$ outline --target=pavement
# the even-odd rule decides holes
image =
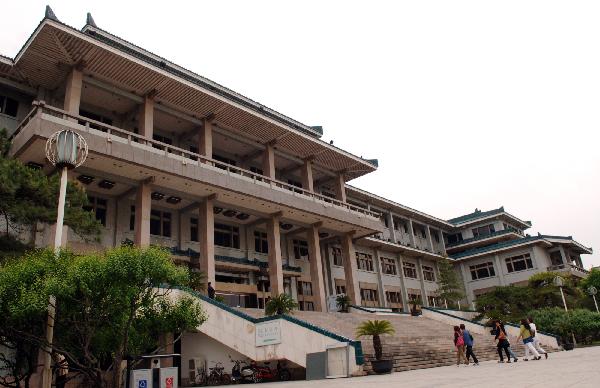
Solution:
[[[600,387],[600,346],[565,351],[549,354],[549,358],[536,361],[531,360],[526,362],[521,359],[516,363],[506,364],[500,364],[495,361],[482,362],[479,366],[452,366],[418,370],[382,375],[337,379],[267,383],[269,387],[278,388],[320,387],[333,388],[358,388],[367,387],[371,388],[404,387],[418,388],[423,387],[490,387],[495,386],[504,388],[521,387],[542,387],[546,388],[555,387]]]

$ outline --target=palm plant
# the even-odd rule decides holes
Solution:
[[[266,303],[265,308],[265,313],[267,316],[287,314],[292,314],[294,309],[297,309],[298,305],[296,301],[290,296],[284,293],[283,293],[272,298]]]
[[[336,304],[338,308],[341,312],[348,312],[348,308],[351,302],[351,299],[346,294],[342,294],[336,297]]]
[[[357,337],[368,336],[373,336],[373,345],[375,353],[375,360],[381,360],[382,356],[382,352],[381,335],[391,335],[395,333],[395,330],[390,321],[384,320],[368,320],[359,325],[356,332]]]

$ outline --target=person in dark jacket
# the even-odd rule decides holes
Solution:
[[[511,349],[510,344],[508,340],[508,336],[502,322],[498,320],[499,321],[495,321],[495,330],[494,328],[495,336],[495,340],[498,341],[497,347],[497,351],[500,358],[499,363],[503,363],[504,361],[502,351],[506,352],[507,363],[511,363],[511,356],[516,363],[518,359]]]
[[[474,352],[473,351],[474,340],[470,332],[466,329],[464,324],[460,324],[460,328],[463,334],[464,342],[466,349],[466,358],[468,362],[471,356],[472,356],[474,364],[472,365],[477,366],[479,365],[478,360]]]
[[[207,291],[208,291],[208,295],[210,299],[215,299],[215,290],[212,286],[211,282],[208,282]]]

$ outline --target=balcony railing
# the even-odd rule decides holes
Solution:
[[[273,188],[282,188],[322,202],[330,203],[336,206],[374,218],[379,218],[379,213],[375,212],[317,193],[287,183],[226,163],[171,145],[110,125],[78,115],[74,115],[60,109],[34,101],[34,107],[19,125],[11,137],[15,137],[29,122],[35,116],[42,113],[79,123],[88,133],[92,128],[106,134],[108,143],[115,139],[122,139],[117,141],[125,141],[130,144],[134,143],[149,146],[163,152],[165,156],[181,158],[183,164],[198,162],[199,166],[203,164],[221,169],[230,174],[235,174],[252,179],[254,183],[260,182],[268,184]]]
[[[585,274],[589,274],[589,271],[581,267],[577,266],[573,264],[560,264],[558,265],[553,265],[548,267],[547,270],[550,271],[575,271],[580,272]]]
[[[511,233],[514,233],[522,235],[522,234],[517,231],[516,229],[508,228],[509,229],[505,229],[498,231],[494,232],[488,235],[479,236],[466,239],[456,242],[446,244],[446,248],[450,248],[477,241],[486,239],[503,235]]]
[[[428,247],[425,247],[415,246],[407,242],[398,241],[395,243],[392,242],[391,238],[387,238],[387,239],[383,237],[382,233],[378,233],[371,236],[371,237],[382,241],[386,241],[389,243],[421,251],[437,255],[443,255],[443,251],[439,250],[435,250],[433,253]]]

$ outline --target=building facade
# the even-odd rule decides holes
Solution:
[[[327,311],[327,298],[344,292],[356,305],[406,310],[411,299],[427,306],[442,306],[437,294],[438,261],[450,257],[465,282],[469,304],[480,294],[498,285],[520,284],[535,272],[554,270],[585,276],[580,255],[593,252],[569,237],[524,234],[531,224],[513,216],[501,209],[482,211],[445,221],[347,184],[350,180],[377,170],[377,161],[364,159],[321,140],[322,128],[305,125],[98,28],[90,16],[81,31],[65,25],[49,11],[14,59],[0,56],[0,127],[7,128],[12,140],[11,155],[50,174],[54,170],[44,157],[45,140],[59,129],[72,129],[82,134],[90,147],[86,163],[68,174],[86,189],[92,210],[103,226],[100,243],[85,242],[68,230],[62,243],[79,252],[118,246],[130,242],[139,246],[157,245],[169,249],[175,262],[202,270],[229,305],[262,309],[268,297],[285,292],[296,298],[302,310]],[[34,240],[38,246],[49,246],[53,240],[53,227],[40,225],[40,232],[20,237]]]

